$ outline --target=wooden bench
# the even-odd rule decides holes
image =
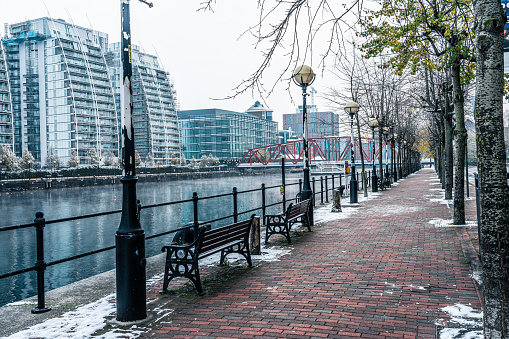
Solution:
[[[378,185],[380,189],[382,191],[390,187],[391,187],[391,181],[390,174],[386,173],[383,178],[379,179],[378,181]]]
[[[308,199],[295,204],[291,203],[284,213],[276,215],[266,215],[265,218],[266,233],[265,240],[265,244],[267,244],[270,237],[275,234],[280,234],[285,236],[288,241],[291,245],[290,230],[293,224],[300,221],[302,225],[306,225],[309,231],[311,232],[310,223],[308,216],[309,210],[311,203],[311,199]]]
[[[189,279],[194,283],[198,295],[204,295],[200,278],[198,262],[199,260],[216,253],[221,252],[220,265],[223,265],[225,257],[231,253],[239,253],[245,257],[249,266],[252,267],[251,255],[249,248],[249,233],[254,220],[255,215],[253,214],[250,219],[210,230],[200,229],[198,236],[191,244],[181,245],[170,245],[162,247],[162,252],[167,251],[162,292],[166,294],[169,282],[174,278],[179,277],[185,277]]]

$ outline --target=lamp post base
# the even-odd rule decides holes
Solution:
[[[377,179],[378,180],[377,176],[375,172],[373,172],[372,179],[372,192],[378,192],[378,183]]]
[[[358,201],[358,194],[357,190],[358,186],[357,184],[356,175],[355,166],[352,166],[352,170],[350,184],[350,203],[357,203]]]
[[[303,186],[300,197],[302,202],[303,201],[308,199],[312,199],[309,209],[308,219],[311,225],[314,225],[313,208],[314,201],[313,200],[314,197],[311,189],[310,180],[310,176],[309,174],[310,170],[309,168],[305,168],[303,169],[304,175],[304,179]]]

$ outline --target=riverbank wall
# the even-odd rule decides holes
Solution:
[[[123,176],[118,175],[114,176],[97,176],[75,177],[39,178],[30,179],[6,180],[0,180],[0,193],[18,192],[21,191],[53,189],[84,187],[112,185],[121,185],[120,179]],[[151,182],[162,182],[184,180],[202,179],[228,177],[251,175],[262,175],[269,174],[270,170],[266,171],[249,171],[249,173],[237,170],[230,171],[220,171],[175,173],[157,174],[138,174],[138,183]]]

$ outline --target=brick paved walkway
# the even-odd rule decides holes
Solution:
[[[449,316],[441,308],[461,303],[480,311],[481,306],[466,253],[474,253],[470,237],[477,234],[460,227],[436,227],[428,221],[435,219],[452,219],[452,206],[438,202],[440,185],[433,170],[424,168],[374,199],[361,204],[357,212],[349,218],[318,225],[313,232],[295,236],[291,252],[279,261],[260,264],[254,268],[234,267],[211,270],[205,282],[207,294],[198,298],[190,287],[181,285],[173,295],[158,295],[156,290],[150,291],[150,297],[154,299],[149,305],[153,318],[150,328],[141,336],[163,338],[233,338],[272,337],[295,338],[385,338],[435,338],[436,323],[447,324]],[[467,205],[467,220],[475,220],[475,200],[468,200]]]

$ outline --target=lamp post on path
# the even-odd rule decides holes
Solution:
[[[354,116],[358,113],[359,106],[356,102],[350,101],[345,105],[345,111],[350,115],[351,123],[351,157],[352,165],[350,185],[350,203],[357,203],[358,201],[357,183],[356,176],[355,162],[354,141],[354,134],[353,123]]]
[[[145,253],[145,233],[140,224],[138,203],[136,197],[136,184],[137,180],[135,168],[135,153],[133,115],[132,66],[129,0],[121,0],[121,45],[122,79],[121,97],[123,154],[124,164],[123,177],[120,179],[123,185],[122,210],[120,225],[116,232],[116,281],[117,303],[117,320],[123,322],[137,321],[146,318],[146,277],[145,268],[146,264]],[[138,0],[144,2],[152,8],[152,4],[145,1]]]
[[[303,104],[303,145],[304,161],[303,172],[304,178],[303,187],[300,195],[301,201],[313,198],[313,193],[311,189],[310,180],[309,155],[308,154],[308,129],[307,108],[306,99],[307,95],[306,91],[308,86],[312,84],[315,78],[315,74],[310,66],[305,65],[301,65],[294,70],[292,78],[295,83],[302,88]],[[313,224],[313,205],[311,203],[308,216],[311,224]]]
[[[372,160],[373,160],[372,181],[372,192],[377,192],[378,190],[378,186],[376,170],[375,161],[375,134],[374,130],[378,125],[378,121],[377,119],[373,117],[368,123],[369,126],[372,130],[372,142],[373,156]]]

